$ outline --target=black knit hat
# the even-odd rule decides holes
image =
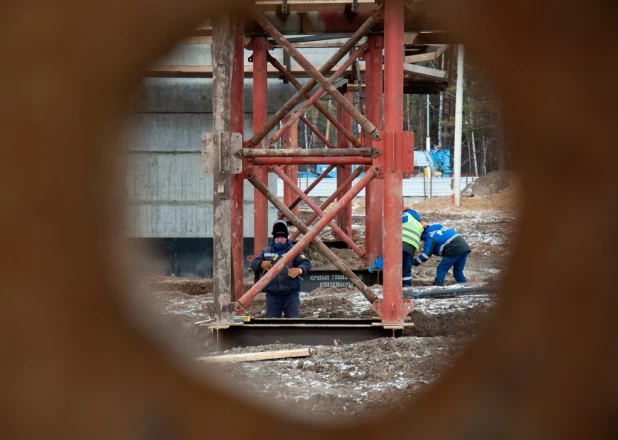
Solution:
[[[288,230],[286,222],[282,220],[277,220],[273,225],[272,234],[273,238],[279,237],[283,237],[287,238],[288,236]]]

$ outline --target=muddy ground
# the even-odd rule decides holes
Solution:
[[[446,298],[413,299],[414,310],[410,316],[415,326],[406,329],[402,338],[386,338],[352,344],[311,347],[311,355],[306,358],[227,364],[200,368],[211,368],[242,387],[243,393],[283,404],[286,409],[300,414],[341,418],[377,414],[415,399],[456,361],[458,355],[482,328],[483,324],[499,302],[498,294],[479,294]],[[449,198],[435,199],[415,205],[425,221],[454,228],[466,238],[472,247],[465,272],[470,286],[496,285],[506,269],[515,238],[515,225],[518,215],[515,189],[508,187],[500,193],[463,199],[462,207],[453,207]],[[216,339],[211,331],[194,323],[212,317],[212,281],[148,276],[142,280],[157,313],[169,319],[184,343],[189,342],[190,356],[213,354],[217,351]],[[331,288],[301,293],[301,316],[350,318],[375,316],[365,298],[355,289],[340,290]],[[413,272],[415,289],[430,289],[439,259],[434,258]],[[354,215],[357,243],[364,234],[363,207],[356,200]],[[264,294],[259,294],[248,314],[252,316],[264,316]],[[275,345],[231,350],[237,352],[277,350],[294,346]],[[352,266],[359,261],[350,250],[334,250]],[[329,263],[312,254],[314,267],[329,268]],[[247,277],[244,289],[251,288],[253,278]],[[455,284],[450,273],[447,284]],[[381,285],[373,288],[380,296]],[[331,232],[327,231],[323,233],[325,240]],[[495,176],[489,183],[495,184]]]

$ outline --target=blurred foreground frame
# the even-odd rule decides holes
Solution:
[[[197,23],[241,2],[108,0],[104,2],[6,0],[0,7],[0,57],[4,62],[1,75],[2,193],[3,211],[0,222],[4,255],[0,278],[6,305],[0,309],[2,399],[0,433],[3,438],[192,438],[226,436],[241,423],[262,438],[352,438],[614,438],[618,435],[617,370],[618,298],[609,269],[617,266],[616,239],[618,196],[612,183],[617,156],[613,129],[616,119],[616,73],[617,6],[610,2],[495,1],[435,2],[474,58],[484,65],[501,96],[506,124],[524,180],[524,200],[518,240],[499,307],[486,330],[430,392],[404,413],[348,425],[304,425],[188,374],[169,353],[136,329],[121,311],[118,299],[123,293],[120,236],[121,207],[113,205],[113,154],[129,90],[147,66]],[[573,171],[595,169],[575,186],[570,185]],[[603,162],[582,157],[580,149],[593,146]],[[582,293],[590,306],[582,306]]]

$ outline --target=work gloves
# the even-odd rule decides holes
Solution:
[[[302,269],[298,268],[291,268],[293,269],[289,269],[288,274],[291,278],[295,278],[301,275],[302,273]],[[273,266],[272,262],[268,261],[263,261],[260,266],[262,270],[266,271],[270,270]]]
[[[302,269],[298,268],[291,268],[293,269],[289,269],[288,274],[291,278],[295,278],[301,275],[302,273]]]

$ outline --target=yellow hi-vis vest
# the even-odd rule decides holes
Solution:
[[[413,216],[408,213],[404,212],[403,215],[407,216],[408,220],[407,222],[402,224],[402,241],[407,243],[413,246],[414,248],[419,249],[421,237],[424,231],[423,227]]]

